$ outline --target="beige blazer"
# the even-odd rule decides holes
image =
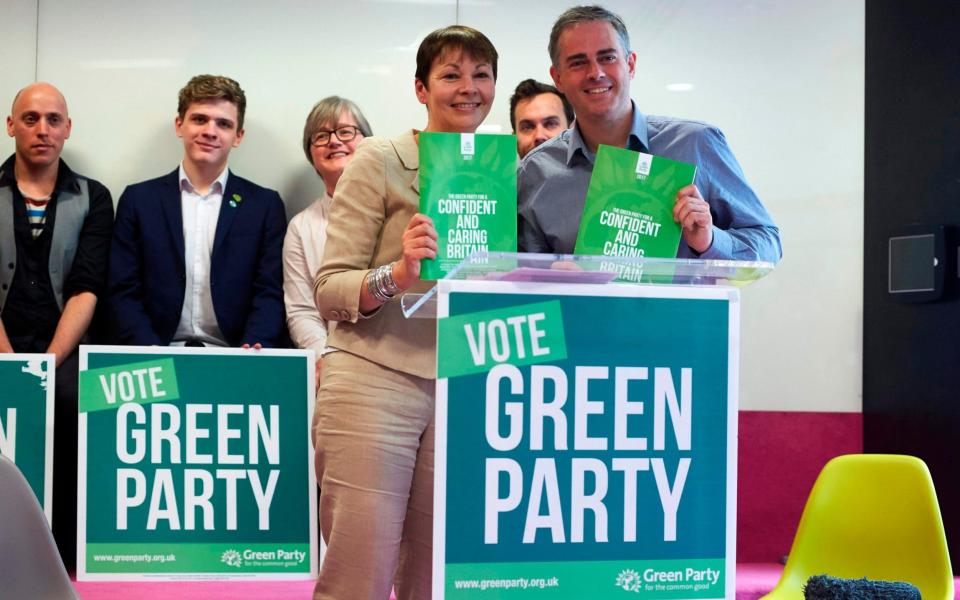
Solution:
[[[332,203],[323,260],[317,277],[315,295],[320,314],[329,321],[340,321],[328,340],[329,347],[349,352],[392,369],[424,378],[436,378],[436,321],[432,319],[407,319],[402,315],[398,296],[367,317],[359,314],[360,291],[369,270],[402,258],[401,237],[409,221],[419,209],[418,147],[412,130],[392,139],[372,137],[364,139],[357,147],[354,156],[338,182]],[[435,282],[419,282],[407,292],[427,291]]]

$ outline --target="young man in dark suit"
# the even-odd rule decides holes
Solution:
[[[235,80],[220,76],[202,75],[194,77],[180,92],[175,130],[185,146],[181,166],[163,177],[132,185],[123,192],[118,204],[111,253],[109,283],[116,338],[119,343],[135,345],[274,346],[282,341],[284,328],[281,253],[286,226],[284,207],[278,193],[232,174],[227,167],[228,153],[242,142],[246,97]]]

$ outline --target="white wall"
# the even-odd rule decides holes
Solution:
[[[36,52],[37,0],[4,0],[0,10],[4,22],[3,33],[0,37],[0,53],[4,58],[0,62],[0,112],[4,117],[9,114],[9,107],[17,90],[24,86],[18,82],[29,82],[34,79],[36,66]],[[13,145],[11,140],[9,144],[4,144],[0,149],[6,151],[8,146],[12,153]]]
[[[0,108],[5,114],[16,90],[38,77],[59,86],[68,99],[74,130],[64,155],[74,168],[104,182],[117,198],[125,184],[166,173],[176,166],[182,148],[172,130],[177,90],[194,74],[205,72],[234,76],[247,91],[246,138],[230,157],[232,170],[281,192],[291,217],[321,192],[320,184],[299,147],[303,121],[314,101],[333,93],[352,98],[364,109],[376,133],[389,136],[426,123],[425,113],[413,95],[414,56],[420,39],[432,29],[458,21],[484,30],[500,51],[499,97],[487,123],[509,131],[508,99],[516,83],[529,76],[548,81],[547,39],[553,20],[569,3],[526,3],[498,0],[357,0],[349,2],[226,0],[148,2],[144,0],[4,0],[5,37],[0,37]],[[704,119],[722,128],[756,190],[781,228],[785,257],[775,274],[743,290],[741,408],[769,410],[859,411],[861,407],[864,7],[862,0],[612,0],[605,5],[625,17],[639,61],[631,93],[644,112]],[[668,91],[673,83],[692,83],[690,92]],[[12,140],[5,140],[0,153],[13,152]]]

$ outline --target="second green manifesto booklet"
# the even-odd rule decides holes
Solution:
[[[517,252],[517,193],[516,176],[517,162],[516,139],[513,135],[442,133],[421,132],[419,136],[419,164],[420,212],[432,218],[439,237],[437,258],[421,260],[421,280],[441,279],[461,262],[477,252]]]
[[[680,225],[673,220],[673,209],[678,191],[683,187],[694,182],[697,166],[661,157],[601,144],[598,151],[589,185],[575,248],[575,254],[631,257],[676,258],[681,232]]]

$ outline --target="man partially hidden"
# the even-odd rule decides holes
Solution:
[[[574,117],[573,108],[564,96],[553,86],[527,78],[519,83],[510,99],[510,114],[511,124],[518,141],[518,154],[521,159],[534,148],[558,135],[572,124]]]

